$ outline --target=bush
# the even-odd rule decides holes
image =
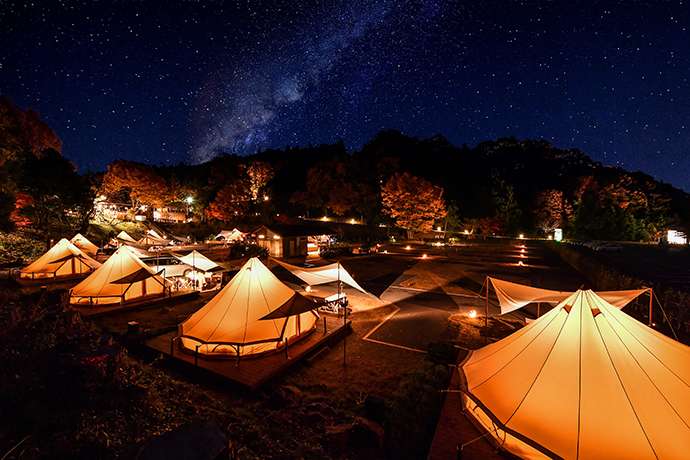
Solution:
[[[45,243],[33,238],[15,233],[10,233],[0,232],[0,264],[10,264],[17,262],[20,264],[26,264],[35,259],[47,250]]]

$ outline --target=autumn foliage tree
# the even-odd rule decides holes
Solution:
[[[397,225],[407,230],[409,234],[414,231],[427,232],[432,230],[435,220],[446,217],[446,205],[443,197],[444,189],[435,185],[424,179],[405,172],[406,173],[397,173],[390,177],[381,190],[381,195],[383,211],[395,221]]]
[[[100,192],[107,196],[114,196],[124,192],[130,201],[133,209],[138,209],[141,205],[159,206],[167,202],[171,197],[166,181],[151,167],[143,164],[124,160],[120,160],[110,164],[104,176]]]
[[[534,208],[537,227],[547,234],[557,228],[563,228],[572,216],[572,207],[561,190],[551,189],[547,189],[537,194],[534,205]]]
[[[236,180],[226,185],[219,190],[207,209],[206,212],[208,218],[225,222],[231,221],[246,214],[251,198],[251,193],[248,184],[243,180]]]
[[[351,173],[350,168],[345,162],[337,160],[322,162],[312,167],[307,171],[306,184],[306,190],[294,193],[291,199],[292,203],[297,204],[307,209],[318,209],[334,215],[341,216],[357,212],[363,212],[366,207],[365,201],[371,197],[371,193],[367,184],[356,180],[356,175]]]
[[[256,202],[262,197],[262,193],[265,189],[269,181],[273,178],[274,174],[273,168],[270,164],[263,161],[256,160],[250,163],[246,168],[246,172],[248,180],[248,186],[251,199]]]

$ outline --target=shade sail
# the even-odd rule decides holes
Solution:
[[[85,279],[70,290],[70,304],[109,304],[136,301],[144,297],[155,296],[163,296],[165,292],[165,280],[145,264],[126,246],[122,246],[95,271]]]
[[[571,295],[573,291],[558,291],[538,288],[489,277],[488,278],[495,290],[501,310],[501,314],[506,314],[523,307],[531,303],[541,302],[542,303],[556,304],[562,301]],[[641,288],[643,289],[612,291],[600,291],[597,294],[615,307],[622,308],[636,298],[644,293],[649,292],[649,288]]]
[[[314,329],[318,315],[311,311],[294,316],[262,320],[267,315],[292,302],[298,305],[300,295],[283,283],[257,258],[251,258],[238,272],[226,286],[204,306],[179,325],[180,342],[184,348],[207,355],[244,355],[260,353],[275,350],[287,339],[293,338]]]
[[[90,257],[85,252],[64,238],[59,241],[45,253],[29,265],[20,270],[20,278],[27,279],[38,279],[55,278],[75,276],[89,273],[98,268],[101,264]]]
[[[340,263],[334,263],[318,267],[309,267],[309,268],[292,265],[277,259],[272,259],[277,263],[282,266],[309,285],[317,285],[340,281],[364,293],[367,293],[351,276]]]
[[[97,246],[81,234],[81,233],[77,233],[70,241],[72,243],[83,251],[91,255],[95,255],[98,251],[98,246]]]
[[[194,250],[184,256],[179,256],[175,255],[175,257],[186,265],[195,269],[199,271],[207,272],[223,270],[223,268],[213,261],[207,257],[195,250]]]
[[[504,339],[470,353],[459,367],[464,387],[463,403],[467,412],[505,449],[522,458],[580,458],[595,459],[634,458],[645,459],[664,458],[675,459],[686,458],[690,448],[690,348],[665,336],[635,320],[590,290],[579,290],[569,296],[546,314]]]

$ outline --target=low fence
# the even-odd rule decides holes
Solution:
[[[637,289],[644,286],[653,288],[655,296],[663,306],[669,322],[681,342],[690,344],[690,286],[685,290],[665,286],[661,283],[657,283],[632,276],[610,266],[597,259],[592,250],[582,246],[577,246],[564,243],[550,243],[548,247],[560,256],[563,261],[585,276],[596,289],[603,290]],[[646,324],[648,315],[648,306],[641,302],[627,306],[625,311],[632,316]],[[654,307],[654,321],[656,325],[656,329],[672,337],[674,337],[656,303]]]

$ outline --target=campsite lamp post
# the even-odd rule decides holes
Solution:
[[[190,207],[193,203],[194,202],[194,198],[190,195],[185,198],[185,201],[187,205],[187,217],[189,216],[190,212]]]

